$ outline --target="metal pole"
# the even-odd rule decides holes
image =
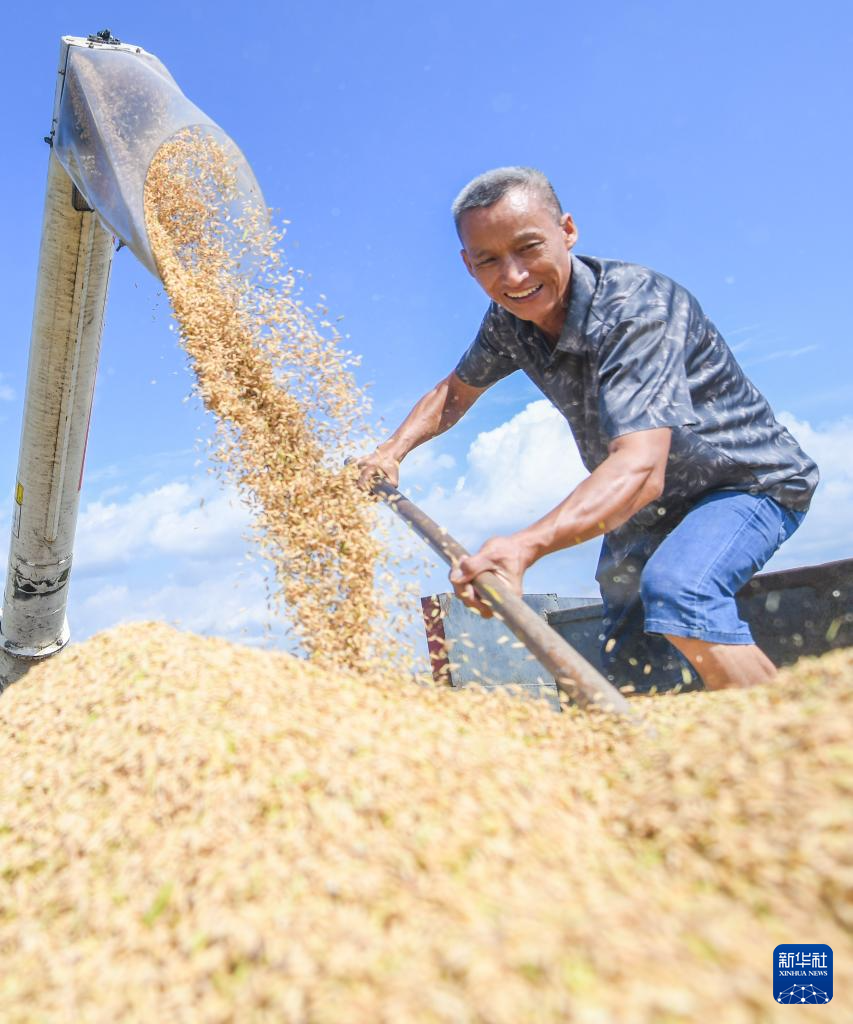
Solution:
[[[476,577],[472,583],[478,593],[555,679],[557,686],[584,708],[592,707],[640,722],[625,697],[520,598],[512,592],[502,578],[487,570]],[[468,553],[462,546],[422,510],[386,480],[380,479],[372,483],[371,492],[383,500],[448,564],[455,567]]]
[[[96,214],[88,209],[54,154],[50,156],[19,461],[14,495],[12,535],[0,633],[0,648],[13,658],[29,660],[49,656],[62,648],[70,637],[65,612],[85,452],[113,249],[111,235],[103,228]],[[17,673],[6,671],[0,685]]]

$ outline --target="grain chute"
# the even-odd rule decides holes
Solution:
[[[209,132],[232,147],[240,192],[260,202],[260,192],[250,169],[221,128],[185,97],[161,62],[139,47],[123,44],[107,31],[86,38],[62,37],[51,128],[46,140],[51,146],[49,162],[20,449],[14,495],[12,532],[0,630],[0,688],[19,677],[33,661],[59,652],[70,638],[66,609],[85,454],[114,244],[126,245],[154,275],[158,274],[145,231],[143,197],[146,172],[159,146],[185,128]]]

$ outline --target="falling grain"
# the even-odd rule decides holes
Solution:
[[[294,272],[282,264],[282,233],[270,225],[266,211],[245,201],[236,186],[237,157],[222,141],[195,129],[185,129],[160,148],[148,171],[145,188],[146,222],[151,248],[175,314],[203,404],[215,416],[218,444],[214,457],[224,476],[233,481],[254,512],[258,544],[274,572],[275,590],[306,654],[330,663],[364,670],[388,644],[382,595],[373,580],[391,558],[377,536],[373,502],[357,485],[355,470],[343,463],[368,434],[369,401],[352,374],[355,361],[342,346],[340,336],[300,299]]]

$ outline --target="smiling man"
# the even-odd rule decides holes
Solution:
[[[476,338],[453,371],[420,400],[392,436],[360,463],[365,486],[378,472],[397,482],[400,462],[410,450],[454,425],[489,386],[516,370],[523,370],[567,419],[589,476],[542,519],[509,536],[492,537],[450,575],[456,592],[466,603],[489,615],[470,582],[485,569],[501,573],[520,595],[525,569],[547,554],[604,535],[597,575],[605,611],[604,665],[612,681],[641,689],[677,682],[686,658],[709,688],[753,685],[772,679],[776,668],[755,644],[733,596],[801,523],[818,480],[817,467],[773,414],[695,298],[675,282],[644,267],[572,254],[578,232],[545,176],[531,168],[511,167],[490,171],[466,185],[452,205],[465,267],[492,300]]]

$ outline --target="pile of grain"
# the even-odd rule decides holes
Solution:
[[[215,415],[218,441],[215,459],[254,509],[258,540],[275,576],[274,595],[282,597],[286,613],[304,652],[327,663],[364,670],[391,648],[384,622],[389,604],[374,581],[381,572],[391,579],[392,557],[376,532],[373,503],[357,486],[355,468],[344,468],[345,457],[368,445],[368,398],[353,376],[354,361],[332,324],[301,300],[294,271],[283,264],[281,232],[270,225],[265,210],[239,191],[237,171],[243,158],[217,139],[197,129],[185,129],[161,147],[150,166],[145,184],[145,216],[150,245],[176,317],[204,407]]]
[[[839,1020],[853,981],[850,835],[853,654],[840,651],[786,673],[771,688],[652,699],[645,705],[660,734],[656,742],[618,726],[483,692],[434,690],[322,670],[282,653],[262,653],[149,625],[115,629],[36,667],[0,700],[0,758],[7,769],[0,806],[0,858],[4,874],[0,915],[0,1020],[15,1022],[307,1022],[327,1024],[621,1022],[788,1021],[792,1010],[772,1003],[772,953],[777,942],[826,942],[835,949],[835,1012],[803,1006],[796,1020]]]

